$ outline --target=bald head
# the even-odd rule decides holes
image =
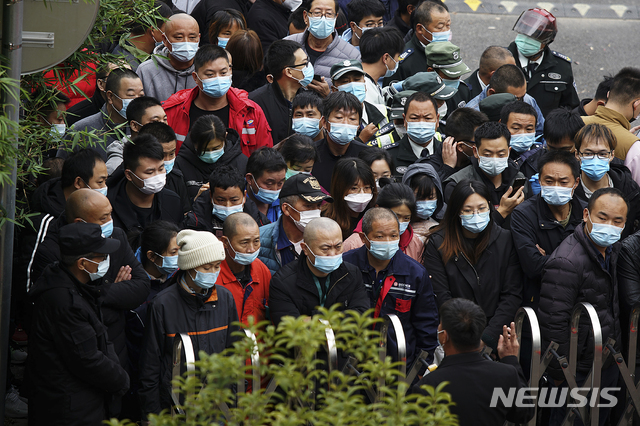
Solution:
[[[505,64],[515,64],[515,60],[511,52],[503,47],[497,46],[490,46],[482,53],[479,64],[479,74],[488,80],[491,76],[492,73]]]
[[[334,220],[324,217],[317,218],[310,221],[305,228],[303,235],[303,239],[307,245],[315,241],[324,237],[329,237],[333,238],[335,235],[339,235],[341,239],[342,234],[340,226]]]
[[[223,235],[232,240],[236,235],[246,233],[252,233],[259,230],[256,221],[249,214],[242,212],[234,213],[228,216],[224,222],[223,229]]]
[[[362,222],[362,230],[365,235],[369,235],[373,230],[374,232],[374,227],[378,224],[389,221],[399,227],[399,222],[395,213],[391,210],[387,208],[376,207],[367,211],[363,217]]]
[[[65,212],[68,223],[79,222],[83,220],[88,223],[93,223],[101,225],[111,220],[112,207],[107,197],[92,189],[83,188],[73,192],[66,200]]]
[[[173,33],[178,29],[188,30],[195,31],[195,33],[199,33],[199,27],[197,22],[191,15],[184,13],[179,13],[171,16],[165,24],[165,32],[168,36]],[[186,39],[181,41],[187,41]]]

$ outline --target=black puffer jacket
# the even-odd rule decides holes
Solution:
[[[620,315],[616,274],[616,267],[621,244],[617,243],[612,246],[608,259],[610,273],[602,267],[596,254],[596,248],[586,234],[583,223],[560,244],[546,264],[542,277],[538,318],[542,335],[542,347],[547,348],[551,340],[560,345],[557,351],[560,355],[569,355],[569,343],[571,332],[570,320],[573,308],[580,302],[589,302],[597,312],[601,327],[603,345],[610,336],[616,340],[615,347],[621,349]],[[587,314],[583,312],[579,329],[578,359],[577,372],[587,373],[590,369],[593,357],[593,342],[591,326]],[[553,358],[547,370],[554,379],[561,380],[565,377],[557,361]],[[605,366],[611,365],[611,359]]]
[[[310,316],[316,314],[319,303],[319,293],[314,281],[312,273],[307,264],[305,255],[301,254],[299,258],[280,268],[271,280],[269,294],[269,303],[271,319],[276,326],[284,316]],[[350,309],[362,313],[370,308],[370,301],[363,284],[361,271],[355,266],[349,263],[343,262],[340,267],[329,275],[330,279],[328,286],[328,291],[324,306],[328,309],[335,304],[340,304],[342,309]]]
[[[102,322],[100,310],[102,286],[99,281],[89,284],[82,284],[65,268],[55,263],[47,268],[42,277],[31,290],[30,296],[35,305],[33,326],[29,338],[28,372],[33,386],[29,400],[29,425],[100,426],[104,420],[119,413],[109,411],[109,401],[117,395],[122,395],[129,388],[129,377],[120,364],[114,349],[107,336],[107,331]]]
[[[202,185],[209,182],[209,177],[216,167],[223,165],[229,165],[235,167],[243,177],[244,176],[248,159],[242,152],[242,145],[238,133],[232,129],[227,129],[227,140],[225,144],[223,155],[213,164],[202,161],[199,157],[188,135],[179,152],[174,167],[181,171],[186,185],[189,198],[193,200]]]
[[[640,268],[637,266],[640,265],[640,230],[624,240],[621,245],[617,267],[617,277],[618,283],[622,330],[629,330],[629,321],[632,310],[635,306],[640,304]],[[626,352],[628,348],[628,334],[625,332],[622,336]]]
[[[495,349],[504,324],[509,325],[513,320],[522,300],[522,272],[510,232],[498,226],[491,220],[491,234],[488,245],[475,265],[471,265],[464,254],[453,257],[444,265],[439,248],[444,240],[444,231],[440,230],[432,234],[425,247],[423,258],[423,264],[429,273],[437,299],[439,308],[450,298],[463,298],[474,301],[483,309],[487,318],[487,324],[482,337],[485,343]]]

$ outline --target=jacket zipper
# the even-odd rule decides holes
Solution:
[[[334,287],[335,287],[337,283],[348,275],[348,273],[347,273],[337,280],[334,283],[329,289],[327,292],[327,296],[331,291]]]
[[[475,268],[468,259],[464,253],[461,253],[463,258],[465,259],[474,272],[476,276],[478,286],[480,286],[480,283],[479,276]]]

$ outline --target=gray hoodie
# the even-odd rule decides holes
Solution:
[[[159,45],[154,50],[153,57],[139,65],[137,72],[143,83],[145,95],[154,97],[162,102],[178,91],[185,89],[191,89],[197,86],[192,76],[194,69],[193,63],[188,69],[180,71],[176,70],[170,63],[168,59],[170,53],[164,45]]]
[[[444,198],[441,181],[439,176],[431,164],[419,163],[414,163],[409,166],[402,178],[402,183],[410,186],[411,179],[418,174],[425,174],[431,178],[436,188],[438,200],[438,206],[432,217],[440,221],[442,219],[447,206],[444,200]]]

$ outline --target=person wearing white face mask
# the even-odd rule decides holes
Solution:
[[[190,77],[195,83],[195,87],[191,89],[181,90],[171,96],[163,105],[168,117],[168,124],[175,130],[177,137],[177,150],[179,156],[180,148],[191,128],[200,117],[208,115],[215,115],[221,120],[225,127],[237,131],[241,141],[242,153],[248,156],[257,149],[263,146],[272,146],[271,131],[261,108],[254,102],[248,99],[245,91],[232,87],[232,69],[227,51],[218,46],[206,45],[198,50],[194,58],[194,69]]]
[[[513,210],[511,224],[511,229],[514,242],[525,276],[523,302],[525,306],[529,306],[538,309],[540,282],[544,267],[551,254],[582,222],[582,213],[587,204],[574,195],[580,179],[580,165],[572,153],[554,150],[543,155],[539,160],[541,193],[524,201]]]
[[[154,58],[144,62],[138,67],[137,72],[143,82],[146,94],[163,102],[179,90],[190,89],[197,86],[191,77],[194,67],[194,58],[200,39],[200,31],[197,21],[189,15],[182,13],[173,15],[164,23],[164,31],[156,41],[163,43],[154,49]]]
[[[172,405],[170,393],[170,369],[173,352],[172,336],[182,333],[191,335],[196,358],[201,350],[208,354],[219,353],[232,346],[236,338],[232,334],[238,330],[236,323],[239,319],[232,293],[224,286],[216,284],[220,274],[221,264],[225,257],[224,245],[211,233],[184,229],[177,234],[179,272],[172,277],[168,287],[159,293],[149,305],[148,323],[145,328],[140,363],[140,376],[141,388],[139,393],[144,422],[150,413],[156,414]]]
[[[375,307],[374,318],[380,318],[388,314],[396,314],[402,324],[406,340],[406,361],[408,369],[423,350],[429,353],[427,361],[431,362],[437,345],[436,334],[438,322],[437,306],[429,275],[423,266],[405,254],[399,247],[402,237],[398,215],[391,209],[376,207],[366,212],[363,218],[361,231],[356,234],[364,246],[350,251],[344,254],[344,261],[354,264],[362,271],[362,279],[372,307]],[[395,358],[397,338],[392,331],[388,336],[389,344],[388,353],[396,361],[402,361]]]
[[[527,194],[528,190],[526,185],[514,191],[512,186],[516,179],[526,180],[525,176],[519,171],[515,163],[509,159],[510,150],[509,143],[511,135],[506,125],[498,122],[488,122],[479,126],[475,132],[474,157],[470,159],[471,164],[447,178],[444,183],[444,194],[446,203],[459,181],[467,179],[483,182],[489,189],[491,196],[490,201],[495,208],[492,215],[493,219],[500,225],[509,228],[509,217],[514,208],[523,202]]]
[[[221,263],[220,272],[216,284],[226,288],[233,294],[239,318],[242,323],[248,326],[252,317],[254,323],[259,323],[267,318],[269,291],[269,286],[271,278],[271,272],[258,257],[260,246],[260,231],[255,221],[250,215],[241,212],[232,214],[225,220],[222,240],[225,250],[225,260]]]
[[[108,196],[114,209],[113,217],[115,226],[122,228],[129,234],[156,220],[162,219],[177,224],[181,223],[184,212],[180,197],[174,192],[165,188],[166,176],[163,160],[164,156],[162,146],[153,135],[146,134],[139,136],[132,141],[125,143],[123,154],[123,165],[124,173],[109,186]]]
[[[318,180],[323,188],[330,188],[332,183],[332,172],[337,161],[344,157],[355,157],[363,150],[367,148],[362,142],[354,140],[357,135],[362,114],[362,104],[353,94],[342,91],[338,91],[330,94],[323,102],[322,109],[322,117],[320,121],[320,126],[325,129],[325,137],[316,146],[319,160],[314,163],[312,173]]]
[[[29,292],[35,307],[29,339],[30,351],[27,368],[32,378],[32,391],[29,401],[29,421],[35,424],[99,424],[117,413],[108,412],[105,402],[107,397],[117,400],[129,389],[130,382],[128,374],[122,366],[105,331],[102,315],[105,283],[102,278],[109,268],[109,257],[122,247],[120,241],[110,238],[104,238],[99,225],[91,223],[74,223],[61,227],[59,246],[62,261],[49,266],[42,277]],[[82,404],[72,409],[66,402],[77,396],[78,390],[83,396]],[[83,336],[82,341],[77,340],[79,335]]]
[[[280,193],[280,206],[282,210],[282,216],[275,222],[260,228],[260,235],[261,245],[259,257],[269,268],[273,274],[283,266],[300,257],[303,233],[308,223],[321,215],[320,206],[322,202],[333,202],[333,198],[323,192],[316,178],[312,176],[301,174],[297,174],[286,180]]]
[[[327,218],[318,218],[310,221],[304,230],[302,246],[303,252],[299,258],[282,267],[272,278],[269,291],[269,305],[272,322],[277,326],[285,316],[308,317],[318,313],[319,306],[329,308],[338,304],[338,310],[352,310],[363,314],[371,306],[362,282],[361,272],[356,266],[343,261],[341,230],[336,222]]]
[[[383,17],[386,11],[385,7],[380,0],[352,0],[346,5],[347,13],[350,21],[349,27],[341,36],[341,38],[357,48],[359,48],[360,40],[367,30],[384,26]]]

